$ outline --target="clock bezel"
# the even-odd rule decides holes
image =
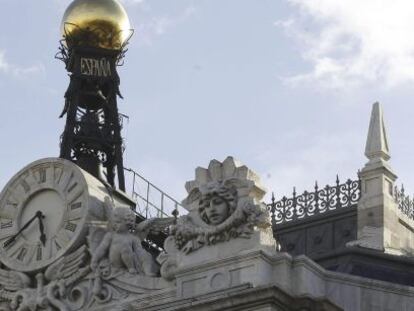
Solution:
[[[72,235],[67,237],[69,241],[60,249],[47,259],[39,260],[21,261],[10,256],[15,256],[17,252],[6,253],[2,241],[0,245],[0,261],[6,266],[14,270],[25,272],[37,271],[46,267],[60,258],[73,248],[79,244],[79,240],[85,235],[88,212],[89,198],[87,183],[84,176],[84,172],[72,162],[58,158],[47,158],[29,164],[12,177],[0,194],[0,212],[6,204],[6,200],[13,196],[20,195],[13,220],[15,222],[14,226],[18,228],[21,224],[21,216],[30,201],[38,194],[44,191],[53,191],[57,193],[64,203],[60,208],[65,209],[62,219],[60,219],[57,232],[64,230],[65,223],[70,221],[65,219],[65,214],[67,214],[70,206],[75,201],[82,201],[76,228]],[[46,167],[47,172],[46,181],[39,183],[34,174]],[[25,191],[22,180],[26,181],[31,190]],[[64,193],[76,182],[75,189],[68,193]],[[57,181],[55,174],[59,170],[63,171]],[[37,244],[27,243],[25,240],[26,244],[32,246]],[[68,180],[60,180],[65,177]],[[36,255],[32,254],[31,258]],[[15,190],[18,186],[19,190]],[[79,194],[75,192],[79,190]]]

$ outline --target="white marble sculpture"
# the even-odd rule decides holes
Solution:
[[[44,273],[40,272],[36,274],[36,287],[31,287],[32,283],[29,275],[20,272],[0,270],[1,298],[9,303],[3,304],[0,310],[32,311],[40,310],[56,310],[67,311],[71,310],[69,301],[65,301],[67,297],[68,289],[77,282],[90,273],[90,267],[86,263],[87,254],[86,247],[82,246],[77,250],[69,255],[58,260],[47,268]]]
[[[162,219],[157,218],[146,220],[138,224],[135,223],[136,216],[130,208],[126,207],[115,207],[113,201],[107,196],[104,201],[105,209],[108,216],[108,225],[104,228],[92,228],[88,237],[89,249],[91,256],[91,266],[95,279],[93,291],[96,295],[101,295],[103,286],[101,282],[113,280],[118,281],[125,279],[130,279],[132,275],[136,275],[156,278],[159,274],[159,267],[150,253],[142,247],[142,243],[150,232],[154,233],[163,230],[173,222],[173,218]]]
[[[170,287],[168,283],[159,276],[159,267],[151,255],[143,248],[141,243],[150,232],[158,232],[173,222],[174,218],[162,219],[151,219],[144,221],[137,225],[135,221],[135,215],[128,207],[115,207],[114,203],[108,195],[102,205],[108,218],[107,225],[97,221],[101,226],[90,225],[87,243],[81,246],[37,273],[34,277],[28,273],[4,269],[0,269],[0,311],[34,311],[47,310],[74,311],[99,308],[105,308],[118,301],[123,301],[129,297],[136,297]]]
[[[208,169],[197,168],[195,181],[187,182],[186,187],[189,196],[182,202],[189,211],[188,215],[181,216],[171,230],[172,234],[165,242],[166,253],[159,256],[158,260],[162,265],[161,274],[168,279],[172,279],[177,265],[177,254],[185,255],[194,252],[203,247],[231,241],[233,239],[249,239],[256,228],[269,229],[271,225],[267,208],[260,201],[265,193],[257,175],[245,166],[236,161],[231,156],[221,163],[216,160],[211,161]]]
[[[52,228],[58,237],[64,232],[68,238],[65,248],[56,248],[55,254],[41,261],[39,253],[31,252],[25,258],[32,264],[28,268],[21,261],[27,253],[24,247],[31,238],[30,234],[7,233],[3,247],[11,247],[15,252],[1,252],[5,264],[0,271],[0,311],[38,311],[123,310],[124,303],[141,299],[157,293],[169,295],[176,290],[179,281],[175,273],[179,263],[187,264],[198,263],[192,256],[196,254],[211,262],[215,261],[216,255],[204,256],[203,251],[208,253],[215,246],[222,247],[233,256],[241,250],[263,245],[263,236],[269,248],[274,249],[274,242],[267,209],[261,200],[265,192],[256,174],[230,157],[222,163],[212,160],[208,169],[197,168],[195,180],[187,183],[188,196],[183,202],[189,213],[178,218],[148,219],[138,224],[129,199],[107,190],[100,182],[73,164],[61,159],[43,159],[27,167],[23,171],[36,171],[39,165],[45,172],[44,191],[35,180],[29,185],[34,189],[33,193],[41,198],[46,193],[45,202],[53,202],[46,208],[29,198],[25,208],[35,206],[26,224],[35,231],[33,243],[42,244],[42,238],[38,241],[38,234],[46,234],[45,242],[52,245]],[[158,257],[158,264],[153,256],[143,245],[148,242],[147,236],[165,230],[168,226],[170,235],[165,242],[165,252]],[[53,200],[53,193],[65,192],[69,198],[57,207]],[[19,173],[8,188],[17,190],[26,180],[21,181],[23,174]],[[8,212],[11,198],[7,197],[9,192],[4,191],[3,210]],[[63,215],[54,215],[55,211],[62,211]],[[60,190],[59,179],[63,185]],[[67,214],[68,220],[62,221]],[[20,230],[26,230],[24,224]],[[17,214],[16,222],[20,221]]]
[[[158,272],[156,264],[152,257],[141,245],[146,236],[142,236],[144,229],[149,223],[148,221],[140,223],[137,227],[135,223],[136,216],[130,208],[125,207],[115,208],[108,196],[104,201],[110,211],[109,222],[108,228],[101,230],[95,230],[91,233],[89,241],[92,258],[91,266],[94,271],[97,270],[99,262],[103,259],[108,258],[113,269],[126,269],[129,273],[136,274],[136,273],[151,276],[156,276]]]

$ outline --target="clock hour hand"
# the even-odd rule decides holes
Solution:
[[[39,229],[41,234],[40,237],[40,241],[42,242],[43,246],[45,246],[46,240],[46,236],[44,232],[44,226],[43,221],[42,219],[46,217],[42,214],[41,213],[39,217],[38,215],[39,223]]]
[[[42,216],[43,215],[39,210],[21,229],[13,236],[5,242],[4,241],[3,247],[7,247],[12,244],[15,240],[30,224],[37,218]]]

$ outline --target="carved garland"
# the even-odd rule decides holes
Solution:
[[[201,227],[195,224],[189,216],[185,216],[181,217],[176,225],[172,226],[171,231],[175,238],[175,242],[178,249],[185,253],[189,253],[205,245],[212,245],[238,237],[243,238],[249,238],[253,232],[255,226],[257,226],[265,228],[269,226],[267,210],[251,203],[247,203],[243,205],[239,205],[232,215],[222,223],[215,226],[205,225],[205,227]]]

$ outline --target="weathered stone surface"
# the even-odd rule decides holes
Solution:
[[[261,250],[249,250],[216,260],[202,262],[180,269],[176,275],[176,294],[160,296],[156,295],[135,300],[130,306],[130,310],[169,310],[188,310],[192,308],[198,310],[258,310],[262,308],[272,310],[301,310],[293,308],[300,306],[297,297],[306,297],[317,307],[309,306],[310,310],[381,311],[388,311],[394,305],[394,310],[405,311],[411,311],[414,304],[414,288],[345,274],[327,271],[309,259],[304,256],[292,257],[285,253],[271,253]],[[271,291],[276,288],[285,293],[293,299],[291,305],[286,306],[282,298],[275,293],[275,300],[270,301],[261,294],[267,291]],[[326,301],[325,309],[316,303]],[[248,297],[250,293],[256,293],[250,298],[242,299]]]
[[[35,276],[15,271],[0,269],[0,310],[11,311],[23,311],[60,310],[64,311],[97,310],[146,310],[150,311],[199,310],[323,311],[385,311],[392,310],[411,311],[414,304],[414,288],[338,273],[329,272],[304,256],[292,257],[285,253],[277,252],[266,207],[258,202],[261,195],[260,179],[251,170],[228,157],[223,163],[214,160],[207,169],[198,169],[199,180],[189,184],[190,193],[187,199],[193,206],[188,214],[177,219],[149,219],[136,226],[129,208],[134,203],[121,193],[112,193],[93,177],[83,172],[89,193],[93,193],[84,241]],[[399,237],[395,235],[394,220],[381,214],[375,215],[377,206],[389,198],[380,191],[390,189],[380,176],[378,180],[368,185],[370,192],[378,191],[365,202],[371,202],[372,206],[363,206],[362,211],[367,212],[366,217],[373,215],[364,232],[369,248],[373,242],[380,243],[373,238],[381,227],[374,225],[383,220],[386,228],[383,240],[401,243]],[[165,254],[159,256],[162,267],[160,275],[153,259],[140,244],[150,232],[161,230],[175,221],[165,245]],[[317,243],[313,239],[304,243],[314,243],[313,251],[317,252],[324,247],[324,239]],[[318,237],[328,233],[326,227],[311,233]],[[176,241],[180,234],[188,237],[186,241]],[[365,240],[360,238],[358,246],[364,247]],[[335,243],[331,237],[326,243]]]
[[[173,279],[176,269],[203,261],[212,261],[224,256],[235,254],[248,249],[267,249],[271,251],[276,250],[276,245],[271,228],[269,213],[266,206],[258,201],[265,195],[265,189],[261,186],[259,177],[252,171],[230,156],[222,163],[216,160],[212,160],[209,165],[208,170],[200,168],[196,169],[196,180],[186,184],[188,196],[183,202],[189,211],[188,215],[182,216],[178,219],[176,224],[171,227],[172,236],[167,239],[164,246],[166,253],[160,255],[158,259],[161,265],[161,274],[168,279]]]
[[[398,205],[394,197],[394,183],[397,177],[391,168],[388,162],[390,158],[389,151],[389,145],[386,133],[382,110],[379,104],[375,103],[373,107],[370,125],[367,140],[366,151],[365,153],[369,161],[362,170],[360,174],[361,182],[361,198],[358,203],[358,235],[357,240],[348,243],[349,246],[357,246],[374,249],[392,254],[402,255],[407,254],[414,254],[414,241],[413,239],[414,221],[410,220],[405,221],[398,208]]]
[[[185,186],[189,196],[183,201],[184,207],[190,210],[198,207],[198,203],[203,187],[220,183],[228,183],[234,180],[239,180],[240,182],[237,186],[238,194],[240,199],[244,200],[248,197],[252,198],[255,204],[259,203],[267,191],[261,183],[259,176],[240,162],[231,157],[227,157],[222,163],[216,160],[211,161],[207,169],[199,167],[196,169],[195,176],[195,180],[187,182]]]
[[[382,159],[386,161],[390,158],[389,151],[389,147],[387,134],[385,126],[382,108],[380,104],[377,101],[373,106],[367,139],[365,153],[369,160]]]
[[[196,299],[183,299],[161,303],[157,303],[153,306],[145,306],[145,310],[150,311],[162,310],[166,311],[179,310],[184,311],[188,310],[207,311],[235,310],[240,311],[334,311],[342,311],[343,309],[324,299],[316,299],[308,296],[294,297],[274,286],[267,286],[254,288],[247,283],[246,285],[235,287],[231,289],[220,291],[205,295],[201,295]],[[140,310],[142,305],[138,304],[130,306],[129,310]]]
[[[130,210],[134,203],[123,194],[107,188],[98,180],[71,162],[63,159],[47,158],[32,163],[15,176],[2,193],[0,201],[8,206],[8,188],[14,186],[16,180],[20,183],[21,175],[25,173],[24,187],[33,192],[27,200],[17,194],[19,205],[24,211],[31,198],[39,193],[51,193],[64,198],[64,204],[54,205],[50,208],[44,206],[57,201],[44,199],[32,212],[40,219],[32,218],[21,229],[30,228],[46,232],[42,249],[40,242],[36,242],[32,252],[28,254],[29,242],[23,240],[22,252],[28,259],[32,258],[33,266],[27,261],[23,269],[1,267],[0,272],[0,310],[15,311],[28,311],[53,310],[70,311],[106,308],[108,304],[123,301],[128,298],[141,296],[172,287],[170,283],[158,276],[158,268],[153,257],[140,244],[151,230],[159,230],[170,224],[174,219],[151,219],[136,225],[135,214]],[[52,251],[53,246],[56,250],[48,266],[39,266],[39,262],[46,250]],[[65,244],[58,244],[56,236],[51,235],[56,233],[60,238],[59,243],[66,240]],[[31,223],[35,220],[39,222],[39,229]],[[38,216],[37,208],[43,209],[44,213]],[[2,246],[0,250],[2,256],[7,252]],[[35,179],[40,169],[42,173]],[[58,228],[56,232],[50,231],[54,228]],[[21,259],[13,258],[17,263]],[[16,236],[21,237],[20,232]]]

